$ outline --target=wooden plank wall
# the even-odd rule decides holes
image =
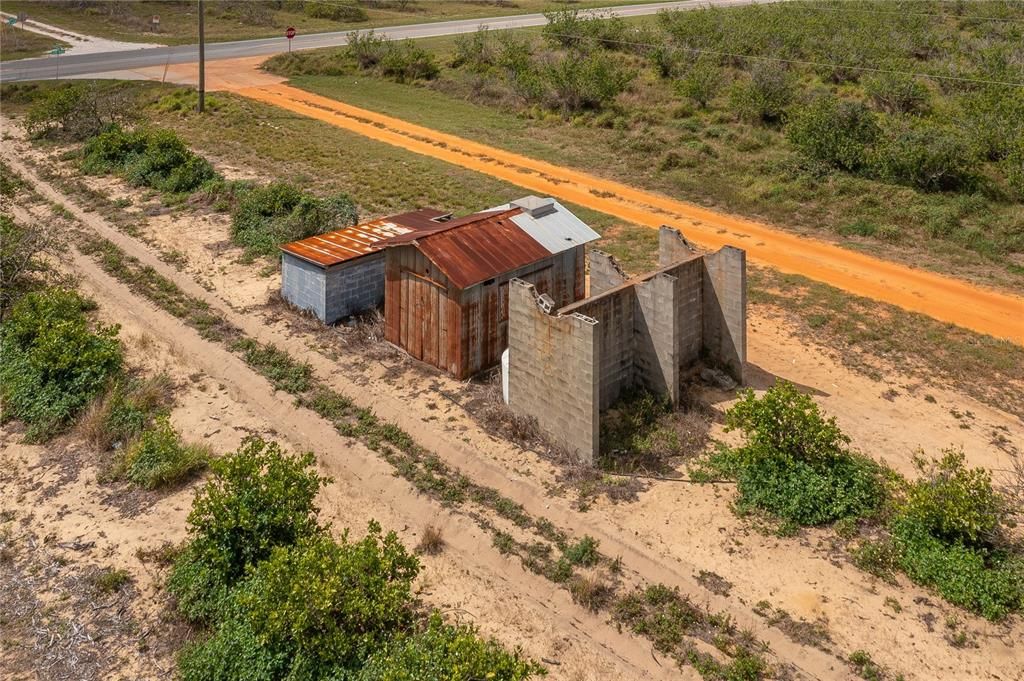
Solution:
[[[454,288],[439,268],[412,246],[388,249],[387,256],[385,296],[385,338],[415,357],[462,379],[497,364],[508,342],[508,285],[512,278],[523,279],[535,285],[539,293],[548,293],[559,308],[583,297],[583,248],[572,249],[539,262],[502,275],[490,283],[476,285],[464,290]]]

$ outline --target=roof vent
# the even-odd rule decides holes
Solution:
[[[535,219],[557,212],[557,208],[554,204],[554,200],[550,198],[541,198],[531,195],[511,202],[511,206],[521,209]]]
[[[453,213],[448,213],[430,219],[432,222],[443,223],[450,221],[453,217]]]

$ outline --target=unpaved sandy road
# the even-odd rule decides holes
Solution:
[[[751,260],[829,284],[852,293],[885,302],[990,335],[1024,344],[1024,299],[854,252],[817,240],[788,233],[765,224],[721,213],[572,169],[540,161],[338,102],[281,83],[255,87],[226,87],[244,96],[299,113],[383,142],[503,179],[544,195],[551,195],[634,223],[654,228],[668,224],[682,229],[687,237],[709,249],[729,244],[745,248]]]

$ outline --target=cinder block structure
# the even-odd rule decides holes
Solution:
[[[555,302],[540,294],[529,282],[513,280],[509,295],[509,407],[534,418],[555,440],[576,451],[584,461],[592,462],[599,450],[599,416],[627,389],[637,385],[679,401],[681,373],[699,361],[722,369],[741,383],[746,355],[746,275],[744,251],[727,246],[714,253],[697,255],[677,231],[663,227],[659,235],[659,269],[629,279],[610,256],[595,250],[590,253],[591,296],[555,310]]]
[[[323,322],[329,324],[348,316],[378,307],[383,303],[385,274],[384,255],[378,248],[379,243],[391,237],[437,228],[451,218],[451,214],[433,209],[422,209],[348,227],[282,245],[282,296],[298,308],[311,311]]]

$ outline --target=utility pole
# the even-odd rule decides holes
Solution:
[[[204,0],[198,0],[199,16],[199,65],[198,88],[198,112],[203,113],[205,109],[205,45],[204,22]]]

